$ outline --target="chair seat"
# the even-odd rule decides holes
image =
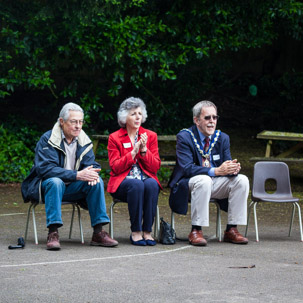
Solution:
[[[261,202],[266,202],[283,203],[291,203],[298,202],[299,200],[299,198],[291,197],[276,197],[270,198],[267,196],[261,196],[255,197],[255,195],[252,199],[253,201],[258,202],[263,201]]]

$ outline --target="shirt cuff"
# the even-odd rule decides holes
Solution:
[[[208,174],[210,177],[215,177],[215,168],[213,167],[209,169]]]

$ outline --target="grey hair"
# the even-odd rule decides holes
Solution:
[[[193,112],[193,118],[195,118],[199,119],[203,108],[206,107],[214,107],[217,113],[217,108],[215,104],[214,103],[210,101],[204,100],[199,102],[194,106],[192,110]]]
[[[117,117],[118,123],[120,126],[120,127],[125,128],[126,126],[126,120],[128,113],[129,115],[130,110],[140,107],[142,111],[142,123],[146,122],[147,114],[145,103],[139,98],[131,97],[126,99],[121,103],[121,104],[117,113]]]
[[[69,111],[78,111],[84,113],[83,109],[78,105],[74,103],[70,102],[70,103],[65,104],[62,108],[59,115],[58,121],[59,121],[61,117],[64,121],[67,121],[69,117]]]

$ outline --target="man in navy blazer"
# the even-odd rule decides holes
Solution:
[[[176,158],[177,157],[176,165],[169,184],[171,188],[171,192],[169,201],[171,209],[175,212],[181,214],[187,214],[188,200],[191,199],[191,213],[192,229],[188,237],[190,244],[198,246],[204,246],[208,243],[203,236],[202,227],[209,226],[209,200],[212,198],[219,199],[227,202],[222,204],[222,208],[228,212],[228,221],[226,229],[224,233],[224,241],[239,244],[247,244],[249,240],[240,234],[237,228],[237,224],[245,225],[247,221],[247,199],[249,192],[249,182],[247,177],[239,173],[241,166],[237,159],[232,159],[230,151],[230,143],[229,136],[216,128],[218,118],[216,105],[209,101],[202,101],[193,106],[193,117],[194,125],[190,128],[181,130],[177,136]]]

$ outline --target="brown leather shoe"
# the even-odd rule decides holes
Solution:
[[[230,242],[236,244],[246,244],[248,243],[248,239],[241,235],[237,229],[236,227],[232,227],[227,233],[225,230],[224,234],[224,238],[223,241],[226,242]]]
[[[101,232],[97,233],[93,233],[92,239],[90,243],[90,245],[94,246],[98,246],[113,247],[118,245],[118,242],[110,237],[108,233],[103,230]]]
[[[189,241],[190,244],[196,246],[205,246],[207,245],[207,241],[204,239],[202,230],[199,230],[193,229],[189,235],[188,237]]]
[[[60,250],[61,246],[60,248],[59,236],[58,232],[51,232],[53,233],[49,233],[47,239],[47,250]]]

